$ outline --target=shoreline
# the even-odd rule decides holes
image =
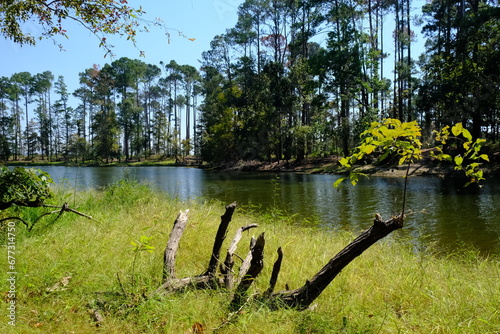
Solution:
[[[332,154],[332,156],[317,158],[306,158],[299,163],[284,160],[271,162],[266,162],[255,160],[231,162],[217,166],[212,166],[201,163],[196,158],[190,157],[181,162],[169,161],[142,161],[116,162],[105,164],[77,164],[60,161],[56,162],[36,161],[14,161],[4,162],[0,165],[17,167],[52,166],[81,167],[153,167],[157,166],[170,167],[190,167],[211,170],[225,170],[230,171],[253,172],[293,173],[312,174],[345,174],[346,170],[338,163],[339,157]],[[424,158],[410,165],[402,165],[398,166],[390,165],[379,165],[369,164],[357,166],[356,171],[373,176],[396,177],[404,177],[408,171],[408,176],[436,176],[440,177],[460,175],[462,172],[454,170],[452,165],[437,161],[428,157]],[[493,162],[481,164],[484,172],[485,176],[494,175],[500,175],[500,164]]]

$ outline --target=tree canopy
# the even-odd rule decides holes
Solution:
[[[110,52],[110,47],[107,42],[106,35],[118,35],[123,36],[135,43],[135,37],[138,29],[141,25],[141,16],[146,13],[140,8],[134,8],[129,6],[126,0],[96,0],[88,1],[80,0],[74,1],[70,0],[36,1],[20,1],[0,0],[0,35],[19,44],[35,45],[39,39],[52,38],[59,36],[69,37],[69,33],[66,27],[67,20],[74,20],[95,35],[100,41],[100,45]],[[24,24],[29,21],[34,21],[42,28],[38,31],[27,30]]]

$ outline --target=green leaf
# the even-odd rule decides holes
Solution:
[[[399,160],[398,164],[401,165],[405,162],[407,158],[406,156],[402,156]]]
[[[350,163],[349,165],[349,160],[346,158],[344,157],[340,159],[339,162],[342,166],[350,168],[348,167],[351,167]]]
[[[359,174],[357,173],[351,172],[350,175],[350,181],[353,186],[354,186],[358,183],[359,179]]]
[[[463,156],[462,158],[459,154],[458,156],[455,156],[454,161],[457,166],[461,166],[463,161]]]
[[[333,188],[336,188],[347,178],[343,177],[341,178],[340,178],[334,182],[333,186],[335,187]]]
[[[447,154],[442,154],[437,157],[441,160],[443,160],[450,161],[451,163],[452,159],[451,155]]]
[[[377,147],[374,145],[364,145],[360,147],[361,152],[365,153],[366,154],[371,154],[374,150]]]
[[[467,170],[468,169],[474,170],[481,165],[480,163],[476,162],[472,163],[467,166]]]
[[[467,129],[463,129],[462,134],[468,141],[472,141],[472,136],[470,132]]]
[[[486,154],[482,154],[478,157],[484,160],[489,162],[490,161],[488,155]]]
[[[462,124],[463,123],[458,123],[454,125],[451,130],[453,135],[455,136],[459,136],[462,132],[464,130]]]

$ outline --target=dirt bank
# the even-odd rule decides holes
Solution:
[[[290,161],[263,162],[259,161],[241,161],[220,167],[221,169],[234,170],[253,172],[291,172],[311,174],[340,174],[345,172],[338,162],[339,157],[335,156],[318,158],[309,158],[305,159],[299,163]],[[429,175],[442,176],[457,173],[454,169],[452,165],[444,162],[439,162],[429,156],[424,156],[424,158],[417,162],[410,165],[394,166],[378,166],[370,164],[364,165],[360,165],[357,169],[357,171],[376,176],[385,176],[404,177],[409,167],[408,175],[412,176],[420,176]],[[483,164],[482,167],[486,175],[500,175],[500,164]]]

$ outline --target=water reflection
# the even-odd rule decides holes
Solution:
[[[321,175],[249,173],[218,171],[208,171],[192,168],[170,167],[43,167],[57,182],[65,183],[69,187],[83,188],[88,187],[103,187],[122,178],[130,178],[149,183],[154,187],[182,200],[200,198],[215,198],[227,203],[237,201],[240,206],[252,204],[266,210],[274,206],[306,220],[315,220],[324,228],[333,229],[346,227],[358,231],[369,227],[376,212],[380,212],[385,219],[401,211],[403,197],[404,179],[375,177],[361,180],[355,188],[347,184],[337,190],[332,187],[338,176],[332,175]],[[406,211],[408,215],[405,230],[397,233],[436,243],[442,248],[465,246],[473,246],[486,253],[500,253],[500,180],[488,179],[484,187],[478,192],[465,191],[452,182],[433,177],[417,177],[410,179],[407,189]]]

